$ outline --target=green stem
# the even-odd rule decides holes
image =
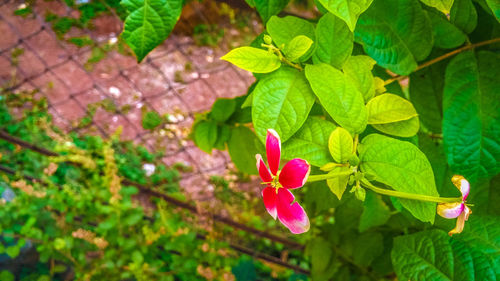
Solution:
[[[371,183],[365,180],[362,180],[362,185],[371,190],[377,193],[390,196],[407,199],[423,201],[429,202],[444,203],[453,203],[462,202],[462,197],[451,197],[453,198],[446,197],[437,197],[418,194],[408,193],[391,190],[386,189],[373,186]]]
[[[340,177],[341,176],[345,176],[349,175],[353,173],[353,171],[344,171],[346,172],[342,172],[333,174],[332,173],[316,175],[310,175],[307,180],[307,182],[311,182],[320,181],[332,178]]]

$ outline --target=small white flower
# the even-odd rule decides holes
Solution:
[[[154,164],[153,164],[145,163],[147,164],[143,164],[143,169],[148,177],[152,175],[155,171],[155,167],[156,168]]]

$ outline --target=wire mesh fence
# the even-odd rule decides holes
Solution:
[[[226,171],[230,162],[227,153],[216,151],[211,155],[200,152],[187,137],[196,113],[208,110],[216,98],[242,95],[253,81],[253,77],[218,59],[226,51],[219,47],[197,46],[190,37],[174,34],[146,58],[141,64],[137,64],[134,57],[122,54],[116,50],[107,51],[104,57],[89,65],[98,47],[92,46],[77,47],[60,39],[45,18],[47,11],[63,16],[74,16],[75,11],[58,1],[36,3],[31,14],[22,17],[13,14],[23,2],[3,1],[0,5],[0,82],[3,88],[13,91],[39,89],[38,94],[46,97],[55,124],[67,132],[73,131],[108,136],[121,126],[123,139],[132,140],[145,146],[152,151],[165,151],[165,164],[171,165],[179,161],[193,168],[182,176],[181,186],[195,199],[204,200],[212,198],[208,176],[215,174],[221,175]],[[72,28],[69,32],[73,36],[86,36],[97,42],[112,44],[116,42],[122,23],[117,14],[98,17],[93,30]],[[162,129],[153,131],[144,129],[142,125],[143,111],[154,111],[161,115],[168,114],[167,122],[162,125]],[[91,105],[110,101],[114,110],[106,110],[102,107],[92,109]],[[194,11],[202,21],[208,21],[209,15],[205,15],[202,8],[194,6]],[[91,120],[83,126],[78,122],[91,114]],[[226,34],[239,31],[227,29]],[[190,26],[189,20],[180,23]]]

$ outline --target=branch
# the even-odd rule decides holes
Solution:
[[[450,52],[438,57],[424,63],[420,65],[416,68],[414,72],[418,71],[431,65],[441,61],[455,55],[467,50],[495,43],[500,42],[500,38],[494,38],[496,39],[492,39],[480,42],[473,44],[467,45],[463,47]],[[401,80],[409,76],[407,75],[400,75],[393,77],[385,81],[384,80],[384,85],[387,85],[392,83],[393,82]]]

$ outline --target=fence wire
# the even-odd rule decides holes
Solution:
[[[226,51],[219,47],[197,46],[190,37],[173,34],[140,64],[136,64],[135,57],[124,55],[115,50],[109,52],[98,62],[88,65],[88,59],[92,57],[96,47],[78,47],[60,39],[53,31],[51,25],[44,20],[47,11],[63,16],[75,16],[75,11],[65,6],[61,1],[38,1],[33,8],[33,13],[24,17],[13,15],[23,2],[3,0],[0,4],[0,85],[12,91],[39,89],[39,94],[45,96],[55,124],[67,132],[96,133],[106,137],[113,133],[121,125],[123,129],[122,138],[144,145],[151,151],[165,151],[164,161],[168,166],[180,161],[192,167],[192,171],[182,174],[181,186],[196,200],[208,200],[214,197],[208,180],[210,175],[216,174],[221,175],[227,171],[230,161],[226,152],[214,151],[211,156],[200,151],[186,138],[196,113],[208,110],[216,98],[243,95],[254,79],[249,74],[217,59]],[[69,34],[77,36],[89,36],[94,42],[114,43],[121,30],[122,21],[114,14],[97,18],[94,30],[72,28]],[[169,114],[170,118],[161,130],[150,131],[142,128],[142,113],[144,107],[161,115]],[[82,127],[77,125],[78,120],[91,114],[89,105],[110,100],[116,108],[111,112],[98,107],[90,123]],[[209,23],[203,10],[195,5],[194,10],[201,22]],[[226,34],[238,32],[227,28]],[[193,27],[189,20],[181,23]]]

